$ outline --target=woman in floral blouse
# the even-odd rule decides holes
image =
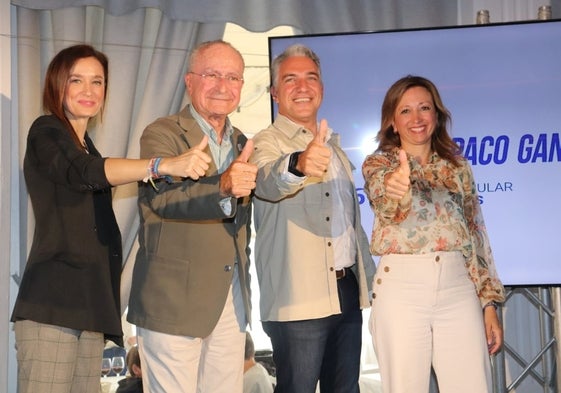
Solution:
[[[500,349],[503,341],[503,333],[496,313],[496,302],[504,302],[504,289],[497,275],[471,169],[448,133],[450,114],[443,104],[437,89],[431,81],[417,76],[407,76],[395,82],[386,94],[382,107],[381,128],[377,136],[379,148],[365,159],[362,170],[366,182],[365,189],[376,217],[372,237],[371,252],[381,257],[374,281],[371,328],[380,368],[384,393],[428,392],[431,363],[436,373],[440,393],[481,393],[493,391],[489,357]]]

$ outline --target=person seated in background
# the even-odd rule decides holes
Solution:
[[[126,361],[127,367],[129,371],[129,375],[123,379],[118,382],[119,385],[115,393],[143,393],[142,376],[141,365],[140,358],[137,346],[132,346],[128,352],[126,356]]]
[[[273,393],[273,385],[270,377],[266,369],[259,363],[255,361],[255,350],[252,338],[249,332],[246,332],[244,363],[243,386],[243,393]]]

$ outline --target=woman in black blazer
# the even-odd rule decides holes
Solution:
[[[165,176],[197,178],[204,175],[211,157],[203,151],[206,147],[206,138],[197,146],[180,156],[139,160],[101,157],[87,133],[89,121],[103,111],[108,82],[108,61],[106,56],[89,45],[76,45],[64,49],[55,56],[48,67],[43,95],[43,106],[47,114],[36,119],[30,128],[24,162],[24,174],[35,217],[34,237],[12,316],[16,337],[19,392],[100,392],[100,367],[105,337],[122,346],[121,314],[119,294],[122,258],[121,237],[111,204],[111,187],[140,180],[149,181]]]

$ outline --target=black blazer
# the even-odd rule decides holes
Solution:
[[[29,132],[24,162],[24,174],[35,217],[35,230],[32,244],[11,320],[28,320],[80,330],[101,332],[121,346],[122,338],[120,302],[120,275],[122,263],[121,235],[112,209],[110,185],[105,175],[104,161],[87,135],[86,140],[89,154],[77,147],[68,131],[60,120],[52,116],[40,116],[33,124]]]

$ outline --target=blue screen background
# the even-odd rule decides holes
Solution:
[[[561,239],[561,147],[559,143],[561,120],[561,21],[554,21],[333,35],[274,37],[269,38],[271,59],[293,43],[302,43],[314,50],[320,57],[324,84],[324,98],[319,118],[326,118],[334,131],[340,134],[342,145],[356,168],[355,181],[361,204],[363,226],[369,236],[375,218],[362,191],[364,183],[361,172],[362,161],[376,146],[374,139],[379,128],[381,104],[385,93],[393,82],[409,73],[430,78],[438,87],[445,104],[452,114],[451,136],[465,141],[464,154],[470,159],[482,201],[482,207],[499,275],[505,285],[548,285],[561,283],[561,260],[557,246]]]

